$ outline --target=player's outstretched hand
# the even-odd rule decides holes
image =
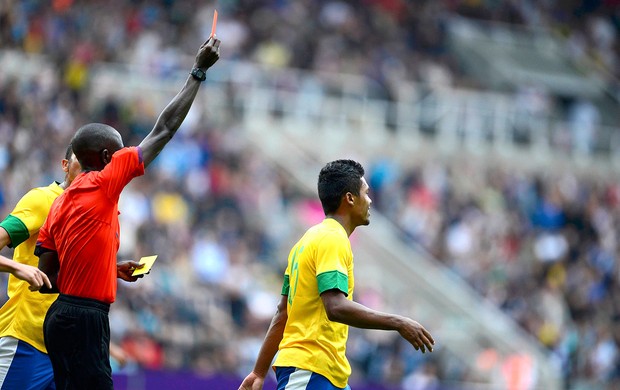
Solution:
[[[116,360],[118,364],[121,368],[125,366],[128,362],[129,358],[127,354],[120,345],[117,344],[113,342],[110,342],[109,350],[110,352],[110,356]]]
[[[244,379],[238,390],[261,390],[263,389],[264,379],[259,376],[253,372],[252,372]]]
[[[132,260],[124,260],[126,261],[121,261],[117,263],[117,277],[123,280],[130,282],[134,282],[144,275],[133,276],[132,274],[135,269],[140,269],[145,265]]]
[[[51,289],[52,287],[50,280],[44,272],[35,267],[28,265],[15,262],[15,269],[11,274],[21,280],[23,280],[29,283],[29,291],[37,291],[41,289],[44,285]]]
[[[195,67],[205,70],[212,66],[219,58],[220,48],[220,40],[213,36],[208,39],[200,48],[196,56],[196,60]]]
[[[418,322],[408,318],[404,318],[403,326],[399,330],[400,335],[411,343],[416,350],[421,350],[424,354],[428,349],[429,353],[433,351],[433,346],[435,342],[433,338],[429,332],[420,324]]]

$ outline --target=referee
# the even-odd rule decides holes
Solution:
[[[56,199],[40,232],[36,252],[39,257],[39,268],[45,272],[52,284],[52,289],[41,289],[41,292],[59,292],[59,297],[50,308],[44,321],[44,339],[53,368],[57,389],[113,389],[109,352],[110,331],[108,313],[110,304],[116,299],[117,277],[127,280],[136,280],[131,275],[134,266],[117,267],[116,256],[119,246],[120,230],[118,216],[118,201],[122,190],[132,179],[143,174],[146,167],[151,163],[177,131],[186,116],[205,77],[205,73],[219,58],[219,39],[212,37],[199,48],[194,66],[183,87],[162,112],[152,130],[137,147],[124,147],[122,139],[117,130],[105,124],[91,123],[79,128],[71,142],[74,152],[82,167],[82,172],[65,192]]]

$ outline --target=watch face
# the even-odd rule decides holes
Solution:
[[[194,68],[191,73],[192,76],[196,79],[200,81],[204,81],[206,79],[206,75],[205,72],[198,68]]]

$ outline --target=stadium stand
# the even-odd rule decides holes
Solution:
[[[554,2],[386,1],[367,1],[359,8],[348,2],[241,1],[221,6],[218,33],[223,40],[223,60],[210,76],[207,97],[190,114],[179,137],[156,161],[157,169],[130,187],[122,197],[122,257],[158,253],[161,260],[154,272],[137,285],[122,285],[111,315],[113,336],[133,358],[133,364],[117,372],[130,377],[149,370],[244,375],[249,369],[275,306],[286,249],[297,232],[321,216],[311,189],[317,165],[347,150],[367,165],[377,211],[368,232],[356,232],[359,276],[369,288],[358,291],[358,299],[371,306],[407,311],[427,319],[446,341],[433,355],[422,357],[382,332],[353,332],[348,354],[355,367],[352,383],[408,389],[453,388],[611,388],[618,384],[618,246],[618,134],[612,109],[617,109],[617,6],[611,1],[548,5]],[[5,215],[24,190],[59,177],[52,165],[79,124],[95,119],[118,127],[128,145],[148,131],[156,113],[185,75],[177,71],[192,60],[186,55],[211,28],[198,22],[209,19],[214,5],[195,1],[133,2],[10,2],[0,5],[0,208]],[[458,27],[489,28],[475,20],[542,27],[574,61],[573,76],[594,72],[597,81],[577,85],[603,90],[604,101],[541,85],[484,83],[452,44]],[[528,352],[525,356],[505,353],[519,340]],[[497,332],[474,337],[497,325]],[[445,312],[432,310],[433,304],[446,306]],[[470,341],[458,333],[473,331]]]

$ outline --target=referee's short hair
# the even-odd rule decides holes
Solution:
[[[100,123],[89,123],[79,128],[72,139],[71,144],[73,152],[82,166],[88,166],[93,165],[91,159],[98,157],[101,151],[108,149],[112,154],[123,147],[122,138],[116,129],[108,125]]]

